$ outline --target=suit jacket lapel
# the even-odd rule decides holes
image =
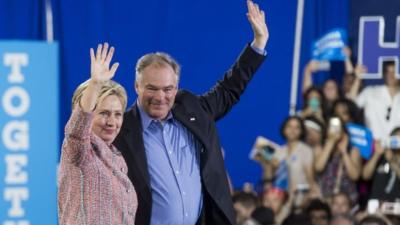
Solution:
[[[143,177],[146,185],[150,187],[147,159],[143,141],[142,130],[143,130],[140,115],[138,111],[137,105],[135,104],[130,111],[126,121],[127,127],[127,131],[124,135],[124,139],[129,146],[129,149],[131,149],[131,153],[134,160],[135,166],[139,169],[140,173]]]
[[[172,109],[173,116],[187,128],[197,139],[202,145],[202,149],[200,149],[201,153],[202,153],[207,149],[209,148],[209,145],[201,131],[199,124],[202,121],[199,121],[197,116],[195,112],[190,112],[186,111],[184,107],[182,107],[179,103],[175,103],[174,107]]]

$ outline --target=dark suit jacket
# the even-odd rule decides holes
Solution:
[[[201,96],[197,96],[187,91],[182,90],[178,91],[172,111],[174,118],[181,122],[197,139],[202,145],[200,156],[200,168],[203,188],[204,204],[201,223],[214,225],[235,224],[235,216],[222,156],[220,143],[217,132],[215,121],[223,117],[239,99],[245,88],[255,72],[264,60],[265,56],[258,54],[248,45],[243,51],[233,66],[225,74],[223,79],[219,81],[210,91]],[[124,121],[120,132],[114,143],[123,154],[128,166],[128,175],[132,182],[136,190],[138,197],[138,207],[135,224],[140,225],[150,224],[150,220],[152,205],[152,199],[146,155],[144,147],[140,115],[136,103],[124,114]]]

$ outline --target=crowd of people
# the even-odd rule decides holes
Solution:
[[[351,53],[350,49],[344,47],[343,51],[346,56],[342,86],[335,79],[327,79],[322,86],[313,85],[313,76],[318,72],[319,62],[312,60],[305,66],[303,80],[303,107],[296,115],[290,116],[282,123],[281,134],[285,141],[284,145],[280,146],[261,136],[256,139],[253,149],[256,153],[253,158],[261,166],[263,173],[259,188],[255,190],[249,189],[234,192],[233,200],[237,215],[237,224],[307,224],[316,225],[389,224],[400,224],[400,146],[397,142],[400,138],[400,81],[396,78],[394,61],[386,61],[383,66],[383,78],[384,84],[362,87],[362,76],[368,69],[362,65],[353,66],[350,59]],[[363,156],[357,145],[353,144],[350,123],[370,130],[372,134],[369,156]],[[264,216],[260,216],[259,210],[265,211]]]

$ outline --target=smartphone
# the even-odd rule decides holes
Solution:
[[[337,117],[332,117],[331,119],[330,117],[329,124],[329,133],[332,134],[336,134],[340,132],[342,128],[341,120]]]
[[[379,200],[377,199],[370,199],[368,202],[367,206],[367,210],[368,214],[374,214],[378,212],[379,210]]]

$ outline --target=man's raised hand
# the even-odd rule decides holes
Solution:
[[[269,34],[267,25],[265,21],[265,14],[263,10],[260,10],[258,5],[254,3],[250,0],[248,0],[247,3],[248,11],[246,15],[251,25],[254,35],[254,39],[252,43],[253,47],[264,50],[269,37]]]

